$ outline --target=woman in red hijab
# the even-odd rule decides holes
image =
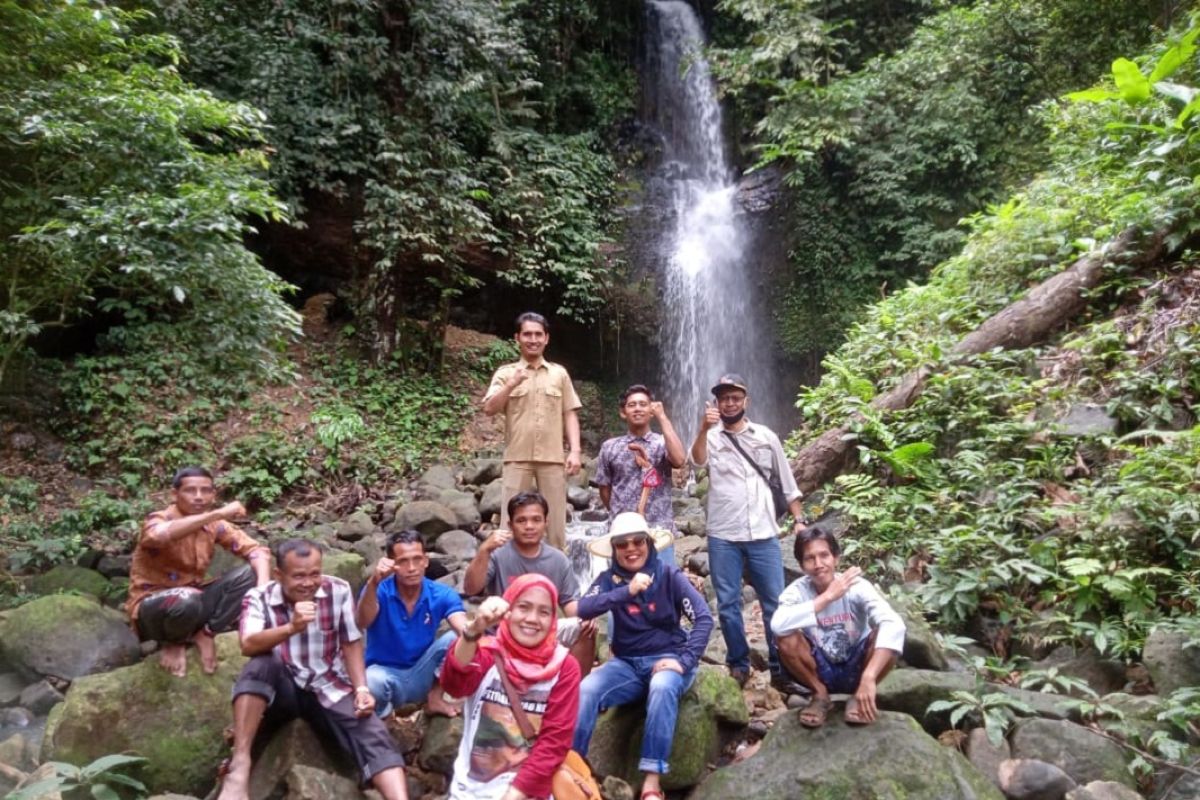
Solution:
[[[455,762],[449,800],[519,800],[550,797],[553,777],[570,749],[577,716],[581,675],[578,663],[556,639],[557,592],[553,583],[542,575],[530,573],[516,578],[501,597],[488,597],[448,654],[441,673],[442,690],[456,697],[467,697],[463,712],[464,732]],[[516,693],[529,724],[520,722],[510,706],[509,693]],[[496,637],[484,636],[483,632],[499,621]],[[527,739],[521,728],[532,728],[535,735]]]

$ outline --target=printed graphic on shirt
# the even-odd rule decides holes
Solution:
[[[815,632],[816,643],[825,654],[828,660],[833,663],[843,663],[850,658],[852,651],[860,636],[854,620],[854,614],[847,612],[841,612],[831,615],[818,617],[818,627]]]
[[[488,782],[502,774],[516,770],[528,756],[533,743],[525,740],[513,715],[507,695],[499,678],[494,676],[481,697],[479,722],[470,756],[468,776],[475,781]],[[530,690],[522,699],[522,706],[535,732],[540,730],[549,694],[547,690]]]

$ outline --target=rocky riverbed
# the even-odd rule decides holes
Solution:
[[[910,630],[902,663],[880,687],[879,704],[887,712],[872,728],[848,728],[836,711],[824,728],[812,732],[799,726],[796,712],[805,698],[779,695],[767,682],[765,641],[757,605],[748,603],[745,615],[757,671],[741,690],[725,672],[723,640],[714,632],[699,678],[684,700],[666,788],[676,797],[729,798],[751,791],[762,798],[976,798],[1118,800],[1166,793],[1168,783],[1138,785],[1126,767],[1132,753],[1113,738],[1098,733],[1079,705],[1063,695],[1034,692],[996,684],[980,685],[959,654],[948,652],[920,616],[904,611]],[[138,772],[151,791],[201,799],[213,790],[217,766],[228,750],[221,733],[229,722],[229,688],[243,661],[233,633],[219,637],[221,666],[215,676],[204,675],[193,652],[187,678],[169,678],[130,631],[119,609],[128,579],[128,553],[94,553],[27,581],[26,590],[37,598],[0,615],[0,793],[45,775],[51,760],[84,764],[109,753],[130,752],[148,759]],[[430,577],[453,587],[461,586],[463,570],[499,514],[500,461],[481,456],[462,464],[435,464],[404,489],[346,514],[278,520],[259,533],[267,539],[304,534],[327,544],[326,571],[361,586],[389,531],[419,529],[431,554]],[[1157,728],[1155,688],[1162,693],[1200,682],[1200,659],[1170,635],[1151,635],[1137,670],[1065,648],[1033,653],[1033,666],[1083,681],[1146,737]],[[300,724],[293,724],[274,737],[255,768],[253,797],[295,800],[362,797],[347,766]],[[443,797],[462,724],[413,709],[393,720],[394,735],[408,760],[411,797]],[[631,707],[606,712],[595,733],[591,760],[611,799],[633,797],[642,710]],[[701,483],[675,489],[675,510],[682,537],[676,541],[676,560],[702,584],[716,611],[708,570]],[[970,715],[955,728],[948,713],[928,713],[931,703],[980,692],[1004,695],[1019,711],[1004,735],[990,739]],[[572,537],[578,541],[603,532],[606,516],[587,480],[591,465],[571,481]],[[1169,788],[1172,798],[1200,797],[1200,779],[1186,774]],[[572,547],[582,578],[594,567],[579,544]],[[789,581],[800,574],[789,552],[785,558]],[[212,568],[219,572],[231,564],[222,553]],[[838,525],[830,516],[818,524]]]

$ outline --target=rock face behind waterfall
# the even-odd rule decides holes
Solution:
[[[813,800],[1004,800],[999,790],[956,751],[943,746],[926,734],[909,715],[881,711],[879,720],[870,727],[851,727],[844,724],[840,713],[831,713],[824,727],[810,731],[799,724],[798,715],[792,711],[779,720],[765,739],[759,752],[747,760],[713,773],[689,796],[689,800],[723,800],[747,796],[759,800],[791,800],[802,797]]]

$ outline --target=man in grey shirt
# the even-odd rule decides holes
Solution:
[[[717,597],[720,626],[727,648],[727,664],[733,677],[742,685],[749,675],[749,652],[742,616],[742,575],[745,570],[760,602],[764,624],[773,616],[784,581],[779,535],[771,489],[760,473],[777,472],[794,519],[793,532],[803,531],[801,495],[776,434],[763,425],[750,422],[745,416],[750,401],[745,379],[737,374],[726,374],[711,388],[717,403],[707,403],[699,431],[690,451],[694,466],[708,468],[707,527],[710,572]],[[792,690],[792,682],[781,670],[775,640],[768,626],[766,633],[772,684],[784,691]]]
[[[468,596],[484,593],[500,597],[515,578],[528,573],[542,574],[553,582],[557,590],[560,609],[567,619],[560,620],[558,627],[558,641],[571,648],[585,676],[591,668],[595,652],[595,623],[579,621],[577,614],[579,587],[569,560],[562,551],[546,545],[548,501],[536,490],[516,494],[508,501],[507,510],[512,530],[497,529],[481,545],[464,573],[462,592]]]
[[[861,570],[855,566],[839,574],[840,546],[835,536],[826,530],[808,530],[796,538],[795,553],[805,575],[782,592],[777,609],[770,620],[770,628],[776,636],[783,666],[814,694],[811,703],[801,713],[800,723],[810,728],[822,725],[831,706],[830,693],[851,694],[844,713],[847,724],[871,724],[877,717],[876,688],[902,653],[906,630],[902,620],[873,585],[861,577]]]

